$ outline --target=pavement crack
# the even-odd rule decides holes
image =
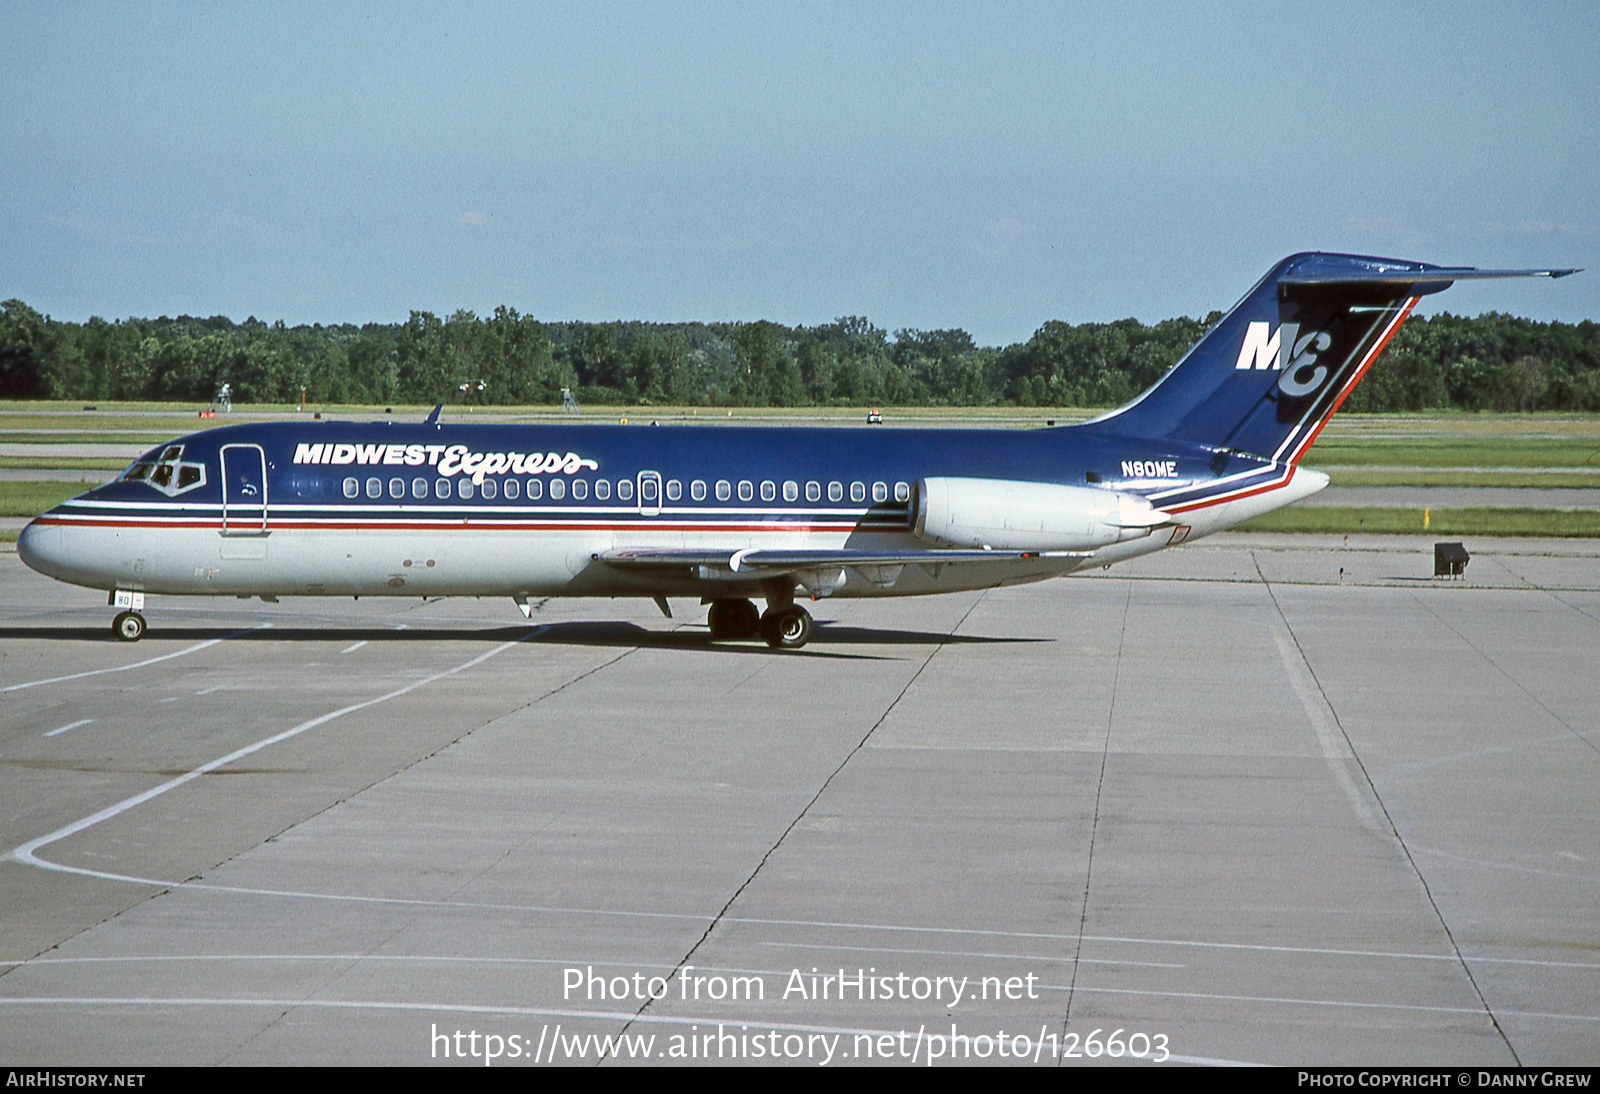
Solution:
[[[1415,856],[1402,835],[1335,707],[1278,598],[1272,584],[1261,571],[1257,562],[1258,573],[1284,628],[1303,661],[1307,671],[1353,759],[1368,789],[1382,814],[1384,822],[1404,856],[1447,940],[1455,958],[1496,1033],[1505,1045],[1516,1066],[1521,1067],[1523,1063],[1493,1008],[1488,1002],[1449,925]]]
[[[1097,783],[1085,872],[1084,893],[1072,964],[1072,972],[1068,987],[1062,1030],[1064,1035],[1070,1020],[1087,921],[1095,847],[1114,716],[1116,699],[1134,585],[1130,581],[1126,589],[1111,691],[1106,720],[1106,731]]]
[[[925,659],[868,730],[827,777],[813,796],[801,809],[767,850],[721,908],[714,915],[702,934],[677,962],[668,976],[669,980],[680,972],[728,914],[729,910],[759,874],[766,864],[825,793],[833,781],[860,751],[905,697],[934,659],[955,635],[988,594],[986,589],[973,602],[944,638],[934,646]],[[655,1000],[649,997],[635,1012],[635,1018],[643,1016]],[[618,1034],[626,1034],[633,1024],[631,1019]],[[604,1062],[606,1058],[603,1054],[596,1062],[596,1066]]]
[[[1500,665],[1485,651],[1425,602],[1413,594],[1413,600],[1451,633],[1520,691],[1554,721],[1570,732],[1576,739],[1595,752],[1600,753],[1600,747],[1580,730],[1569,723],[1535,695],[1511,673]]]

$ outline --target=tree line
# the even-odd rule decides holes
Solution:
[[[0,397],[17,399],[209,401],[224,382],[241,403],[313,403],[418,403],[555,404],[567,388],[583,403],[708,406],[980,406],[1111,407],[1153,384],[1221,315],[1146,323],[1131,318],[1108,323],[1045,322],[1026,343],[983,348],[963,329],[887,331],[858,316],[808,328],[768,323],[543,322],[504,306],[484,317],[462,310],[444,318],[419,310],[399,324],[297,325],[220,317],[57,321],[14,299],[0,304]],[[1600,323],[1545,323],[1494,313],[1470,319],[1446,314],[1408,320],[1349,400],[1348,409],[1371,412],[1428,409],[1600,411]]]

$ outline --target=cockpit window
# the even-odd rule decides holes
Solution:
[[[137,463],[124,474],[123,481],[142,482],[169,496],[174,496],[203,485],[206,480],[204,464],[180,462],[184,449],[184,445],[169,445],[161,449],[156,462],[151,462],[147,456],[144,462]]]

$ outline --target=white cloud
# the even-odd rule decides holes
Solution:
[[[474,226],[483,226],[487,224],[488,218],[484,213],[474,210],[469,210],[463,212],[455,218],[458,223]]]

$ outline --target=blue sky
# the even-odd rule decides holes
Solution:
[[[1158,319],[1230,306],[1277,257],[1301,249],[1340,250],[1482,266],[1600,266],[1600,5],[1100,5],[582,5],[11,4],[0,31],[0,292],[63,319],[190,313],[312,322],[402,321],[410,309],[488,311],[503,303],[543,319],[756,320],[811,324],[859,314],[888,329],[965,327],[984,345],[1024,340],[1045,320]],[[1432,309],[1600,319],[1600,269],[1562,282],[1462,284],[1429,301]]]

